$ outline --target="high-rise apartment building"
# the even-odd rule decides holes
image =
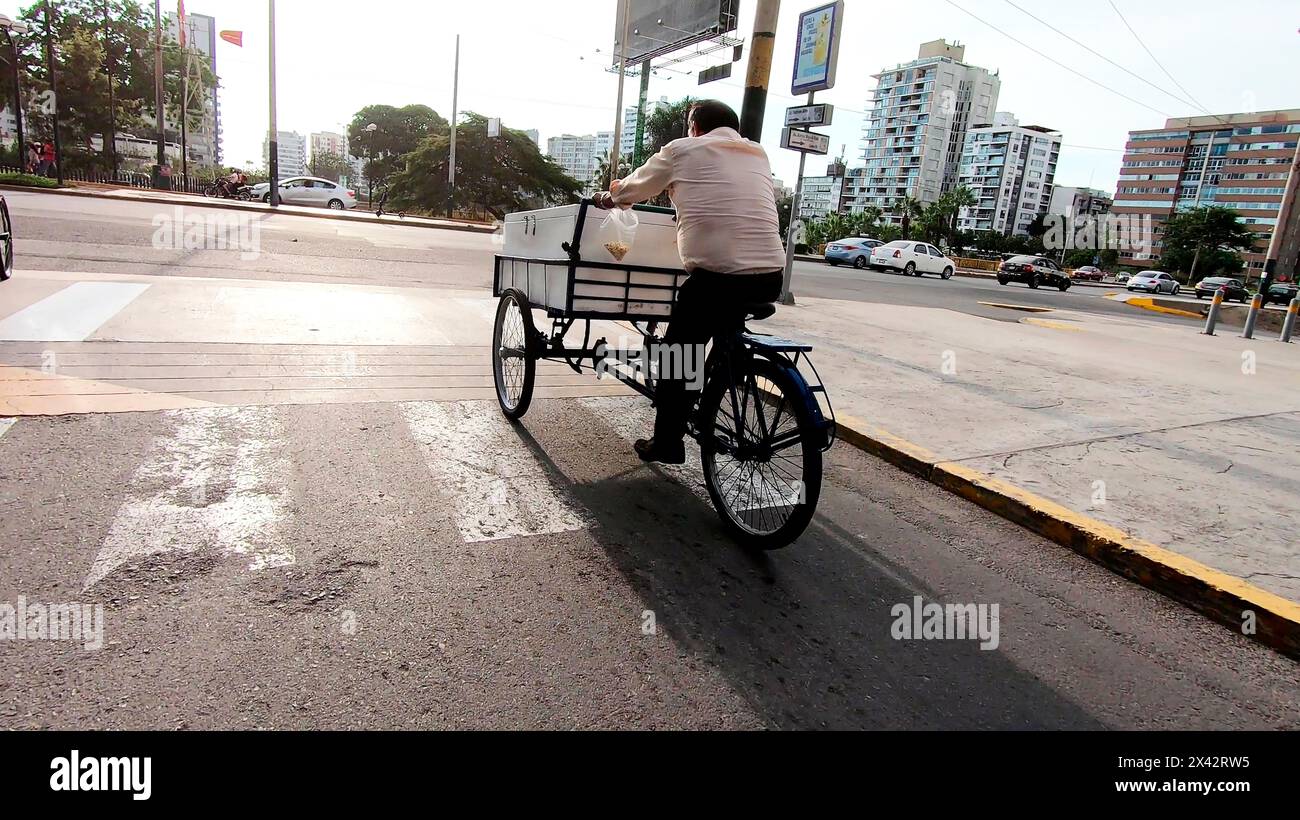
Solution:
[[[317,154],[330,154],[346,158],[348,157],[348,141],[346,135],[333,132],[315,132],[310,134],[311,154],[314,158]]]
[[[304,136],[296,132],[278,131],[277,138],[278,175],[282,179],[294,176],[301,176],[306,175],[307,152],[307,141]],[[263,160],[269,168],[269,140],[264,138],[263,147]]]
[[[1112,194],[1092,188],[1056,185],[1053,190],[1049,213],[1063,215],[1073,218],[1104,215],[1110,212],[1113,202]]]
[[[1062,140],[1060,132],[1037,125],[1021,126],[1014,115],[998,111],[990,123],[971,124],[966,134],[957,184],[972,190],[977,199],[976,205],[961,208],[958,225],[963,230],[1025,236],[1036,217],[1047,214],[1052,199],[1054,179]]]
[[[637,123],[637,106],[625,108],[620,143],[621,155],[630,157],[634,154]],[[667,97],[662,97],[658,100],[648,100],[645,113],[646,121],[661,107],[665,107],[670,104]],[[649,140],[645,140],[647,147]]]
[[[834,162],[829,165],[825,176],[817,177],[804,177],[799,213],[801,219],[815,219],[824,217],[832,213],[839,213],[844,210],[843,199],[847,170],[842,162]]]
[[[1209,204],[1234,209],[1256,236],[1255,245],[1242,255],[1251,277],[1261,276],[1269,241],[1277,225],[1284,194],[1300,140],[1300,109],[1269,111],[1168,119],[1162,129],[1130,131],[1122,164],[1112,213],[1152,217],[1151,251],[1120,250],[1120,264],[1154,267],[1161,254],[1161,225],[1178,212]]]
[[[613,147],[613,131],[589,135],[577,136],[568,134],[548,139],[548,156],[561,166],[572,177],[584,185],[584,190],[590,192],[594,190],[592,182],[602,158],[608,158]]]
[[[850,177],[846,195],[851,209],[859,211],[870,204],[888,211],[903,197],[913,197],[928,205],[956,185],[968,123],[991,123],[1000,94],[1000,78],[996,73],[964,63],[966,47],[937,40],[920,45],[917,59],[873,75],[878,85],[868,104],[869,113],[863,130],[864,172]]]

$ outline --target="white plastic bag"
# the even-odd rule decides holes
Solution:
[[[597,238],[600,244],[616,262],[621,262],[631,250],[639,223],[637,216],[631,209],[614,208],[610,211],[599,229]]]

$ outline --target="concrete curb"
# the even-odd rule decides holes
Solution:
[[[289,211],[275,210],[264,204],[203,197],[196,195],[152,195],[127,197],[99,191],[70,188],[44,188],[0,184],[0,191],[15,191],[95,198],[121,202],[137,202],[181,206],[190,205],[270,215],[276,214],[321,219],[329,219],[375,225],[395,225],[488,234],[496,232],[494,227],[469,223],[431,220],[423,217],[391,218],[375,217],[369,212],[331,211],[327,209],[305,209]]]
[[[1077,512],[1028,491],[955,462],[944,461],[922,447],[847,415],[838,417],[839,437],[849,444],[920,477],[1003,518],[1070,549],[1124,577],[1180,603],[1241,634],[1247,613],[1253,613],[1255,632],[1248,636],[1291,658],[1300,660],[1300,604],[1259,588],[1243,580],[1146,541],[1132,537],[1120,529]]]

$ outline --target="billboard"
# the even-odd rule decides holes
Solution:
[[[797,31],[798,37],[791,94],[798,95],[829,89],[834,86],[844,8],[843,0],[809,10],[800,15]]]
[[[739,0],[626,0],[629,12],[631,32],[628,40],[627,61],[632,64],[659,57],[692,45],[736,30]],[[618,65],[621,49],[619,42],[623,35],[623,20],[620,12],[616,15],[615,46],[612,59],[614,67]]]

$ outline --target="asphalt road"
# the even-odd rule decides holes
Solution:
[[[490,402],[393,402],[209,408],[22,418],[0,429],[0,602],[103,605],[103,648],[50,640],[0,641],[0,728],[1300,728],[1294,663],[1027,532],[840,443],[830,454],[818,516],[798,544],[767,556],[744,553],[728,540],[701,490],[698,466],[659,469],[637,462],[629,442],[651,428],[650,407],[640,397],[539,400],[521,425],[509,425]],[[279,215],[264,218],[262,256],[248,261],[229,251],[171,251],[152,248],[150,220],[164,208],[18,193],[9,197],[18,235],[18,267],[229,279],[376,283],[418,288],[485,286],[491,238],[424,229],[352,225]],[[944,640],[902,637],[896,607],[912,605],[921,602],[999,607],[996,649],[968,637]],[[946,300],[966,310],[987,295],[982,283],[874,277],[823,285],[835,292]],[[1100,298],[1019,290],[1016,296],[1101,303]],[[191,367],[218,367],[197,355]]]
[[[152,249],[153,219],[171,214],[171,208],[159,204],[76,198],[37,193],[8,192],[7,197],[18,236],[17,264],[20,269],[99,272],[430,287],[491,288],[492,257],[498,246],[493,236],[390,225],[379,226],[281,214],[259,217],[263,253],[260,259],[246,261],[213,251],[159,251]],[[1066,293],[1045,289],[1032,291],[1022,285],[999,286],[996,281],[961,277],[946,281],[930,276],[920,278],[798,261],[792,286],[797,295],[949,309],[1000,320],[1017,321],[1024,316],[981,303],[996,302],[1107,315],[1161,323],[1187,323],[1192,320],[1149,312],[1102,298],[1115,290],[1079,287]],[[230,214],[190,205],[196,213]]]

